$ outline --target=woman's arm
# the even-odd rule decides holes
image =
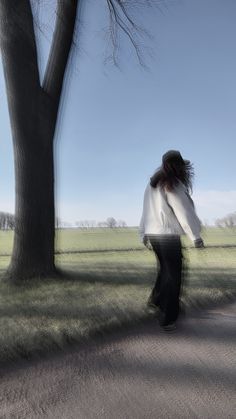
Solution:
[[[201,223],[195,211],[194,205],[192,200],[183,185],[180,184],[171,192],[166,191],[166,196],[169,204],[173,210],[180,224],[184,231],[193,242],[202,238],[200,237],[201,229]]]

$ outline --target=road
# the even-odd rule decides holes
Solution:
[[[236,305],[232,304],[221,308],[217,308],[204,312],[190,313],[179,322],[178,329],[173,333],[161,332],[156,319],[101,337],[55,356],[29,362],[23,361],[13,368],[6,367],[1,369],[0,405],[1,409],[0,417],[6,419],[42,418],[59,419],[111,419],[204,418],[236,418]]]

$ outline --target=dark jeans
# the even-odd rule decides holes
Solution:
[[[181,286],[182,268],[182,253],[180,237],[176,235],[150,235],[149,238],[156,256],[159,268],[155,285],[153,289],[150,297],[153,303],[160,307],[161,313],[160,321],[162,325],[167,325],[177,320],[179,312],[179,299]]]

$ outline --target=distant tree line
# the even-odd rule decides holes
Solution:
[[[77,228],[85,229],[96,228],[96,227],[101,228],[124,228],[128,226],[124,220],[117,220],[113,217],[108,217],[105,221],[99,222],[94,221],[96,220],[85,220],[77,221],[75,224]],[[0,211],[0,230],[14,230],[15,228],[15,215],[10,213]],[[56,217],[55,222],[55,228],[58,229],[65,228],[69,228],[71,227],[71,223],[70,223],[63,221],[58,217]]]
[[[91,228],[97,228],[95,227],[104,228],[124,228],[128,226],[124,220],[117,220],[113,217],[109,217],[105,220],[107,221],[96,222],[95,220],[86,220],[78,221],[75,223],[78,228],[86,229]]]
[[[227,215],[222,218],[220,218],[215,221],[215,225],[218,227],[231,227],[231,228],[236,226],[236,211]]]
[[[0,230],[14,230],[15,226],[15,216],[13,214],[5,212],[0,212]]]
[[[10,213],[0,211],[0,230],[14,230],[15,228],[15,215]],[[69,227],[71,226],[70,223],[63,222],[57,217],[55,220],[55,227],[56,229]]]

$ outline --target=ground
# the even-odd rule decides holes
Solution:
[[[39,360],[29,361],[22,361],[16,366],[1,368],[1,419],[26,418],[94,419],[99,418],[110,419],[183,418],[236,418],[235,388],[236,376],[235,354],[236,332],[235,334],[236,304],[231,304],[218,308],[212,308],[207,311],[198,311],[187,312],[185,317],[179,319],[177,331],[171,333],[162,332],[155,317],[111,333],[95,338],[91,341],[75,347],[62,353]]]

